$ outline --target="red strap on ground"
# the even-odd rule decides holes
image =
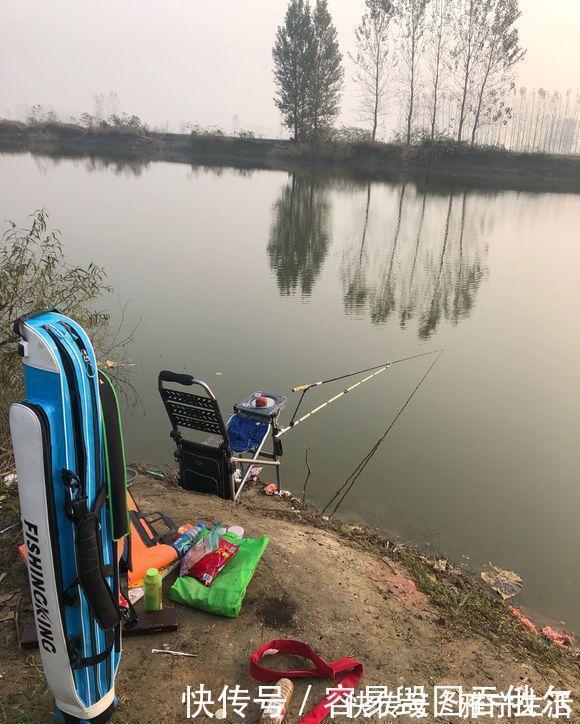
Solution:
[[[329,663],[316,654],[311,647],[302,642],[294,640],[272,640],[261,647],[250,656],[250,675],[259,682],[266,682],[277,681],[282,678],[319,678],[334,679],[340,674],[347,674],[335,686],[345,688],[345,694],[354,688],[363,674],[363,664],[352,658],[345,658]],[[284,671],[272,669],[259,663],[266,652],[274,650],[279,653],[294,655],[308,659],[314,664],[314,668]],[[343,697],[334,693],[325,695],[312,709],[299,720],[299,724],[316,724],[324,720],[330,711],[329,704],[331,700],[337,701]]]

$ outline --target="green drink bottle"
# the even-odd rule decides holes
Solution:
[[[157,611],[162,609],[162,579],[157,568],[149,568],[143,580],[144,598],[144,611]]]

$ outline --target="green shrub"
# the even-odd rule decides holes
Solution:
[[[345,144],[349,144],[372,143],[372,136],[370,131],[366,129],[354,126],[343,126],[334,130],[334,135],[333,140],[336,142]]]
[[[94,309],[93,305],[96,299],[111,289],[105,282],[105,272],[103,268],[92,263],[85,266],[72,265],[66,261],[60,231],[49,231],[47,227],[48,213],[43,209],[31,214],[31,225],[27,228],[20,228],[11,220],[2,238],[3,243],[0,249],[0,472],[8,466],[11,456],[7,420],[7,407],[21,396],[22,375],[20,362],[17,352],[17,338],[12,329],[12,322],[21,315],[35,310],[56,307],[62,312],[72,316],[90,331],[92,338],[97,341],[104,338],[108,326],[109,316]]]
[[[192,139],[201,138],[221,138],[225,136],[224,131],[219,127],[204,128],[198,124],[194,124],[191,130],[190,135]]]

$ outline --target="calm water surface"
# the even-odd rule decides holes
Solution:
[[[50,211],[52,224],[62,230],[71,261],[104,264],[116,293],[103,302],[117,320],[126,301],[128,328],[141,319],[134,340],[123,354],[138,362],[130,374],[140,401],[124,414],[128,457],[161,463],[173,460],[169,426],[156,392],[156,375],[161,368],[189,371],[213,386],[225,410],[257,388],[289,394],[291,386],[443,346],[443,356],[391,433],[378,448],[339,510],[343,517],[373,525],[406,541],[431,534],[430,548],[478,570],[489,561],[520,573],[525,583],[522,601],[536,611],[580,631],[579,420],[580,200],[578,196],[417,187],[413,184],[367,183],[265,171],[204,170],[163,163],[130,169],[68,160],[44,161],[26,155],[0,156],[0,218],[24,222],[27,214],[43,205]],[[304,448],[310,446],[309,500],[323,506],[378,440],[429,364],[429,357],[396,366],[285,436],[283,485],[300,494],[305,476]],[[342,388],[340,383],[308,393],[311,406]]]

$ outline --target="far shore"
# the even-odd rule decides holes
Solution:
[[[378,143],[330,143],[306,144],[280,139],[244,138],[219,135],[161,133],[120,128],[89,129],[71,124],[51,123],[29,125],[13,121],[0,120],[0,153],[26,153],[54,157],[93,158],[137,164],[159,161],[250,169],[266,169],[309,173],[322,172],[364,179],[399,181],[407,180],[437,188],[466,187],[501,190],[580,193],[580,156],[562,156],[533,153],[516,153],[500,149],[444,143],[422,144],[415,146]]]

